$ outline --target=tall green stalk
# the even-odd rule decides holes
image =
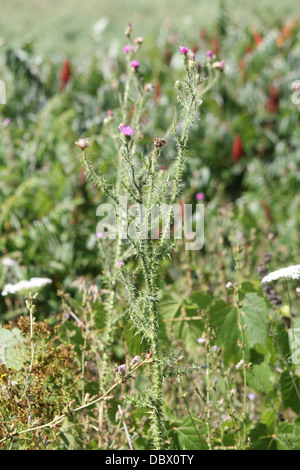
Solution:
[[[142,404],[150,414],[153,448],[157,450],[166,448],[166,442],[164,429],[163,394],[164,370],[166,366],[160,344],[159,297],[159,265],[164,255],[170,252],[172,245],[167,239],[174,205],[180,193],[180,187],[186,155],[189,131],[196,117],[201,100],[199,98],[202,93],[199,87],[203,81],[200,67],[196,64],[192,55],[185,54],[183,60],[186,71],[186,79],[176,85],[182,115],[181,124],[173,126],[173,135],[176,146],[176,158],[174,164],[174,169],[163,183],[159,180],[157,160],[161,154],[161,149],[166,143],[164,139],[154,138],[154,147],[150,157],[143,155],[137,159],[136,152],[138,140],[133,135],[137,136],[146,100],[145,91],[137,69],[133,70],[130,60],[134,57],[127,55],[127,78],[121,110],[123,122],[120,128],[121,147],[119,151],[117,184],[114,189],[109,186],[103,175],[95,173],[84,151],[82,157],[83,164],[96,185],[109,196],[114,204],[116,214],[120,223],[120,214],[118,210],[118,198],[121,194],[126,196],[137,206],[136,215],[130,218],[139,237],[128,234],[128,241],[132,248],[138,262],[137,270],[141,268],[143,288],[136,289],[133,275],[125,268],[118,266],[118,262],[122,257],[122,245],[118,231],[117,237],[111,283],[111,294],[109,298],[105,332],[103,339],[103,361],[107,367],[109,358],[107,347],[112,339],[112,328],[115,321],[114,315],[117,283],[119,278],[123,281],[128,302],[128,311],[133,326],[147,342],[153,362],[151,364],[151,374],[152,388],[146,393]],[[159,240],[155,242],[151,238],[152,208],[162,200],[169,203],[168,213],[163,215],[163,230]],[[213,79],[209,79],[205,91],[211,87],[218,75],[216,72]],[[169,196],[168,181],[173,185]],[[130,132],[123,132],[124,127]],[[132,108],[129,114],[130,104]],[[129,126],[130,122],[134,129]]]

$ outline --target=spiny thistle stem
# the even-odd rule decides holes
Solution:
[[[83,151],[82,162],[95,184],[111,198],[115,204],[116,215],[120,217],[118,213],[118,196],[120,192],[120,181],[126,193],[137,205],[136,216],[132,218],[134,229],[138,235],[138,239],[128,233],[128,242],[131,244],[138,261],[137,271],[140,267],[145,288],[141,291],[136,290],[133,277],[127,269],[117,270],[117,265],[121,252],[121,240],[117,239],[111,283],[111,293],[108,303],[108,313],[103,341],[103,361],[105,366],[108,361],[107,347],[114,326],[113,311],[115,306],[117,274],[119,274],[124,283],[128,302],[128,310],[130,318],[136,329],[148,343],[153,362],[151,366],[151,396],[146,406],[150,415],[153,446],[156,451],[166,447],[164,432],[163,399],[164,363],[160,346],[159,334],[160,330],[158,306],[159,278],[158,266],[162,247],[165,243],[170,226],[173,207],[180,192],[180,183],[182,177],[189,132],[198,111],[199,101],[199,86],[202,82],[201,68],[185,56],[184,61],[187,79],[179,84],[177,97],[183,112],[182,129],[179,134],[174,126],[173,134],[176,145],[175,173],[170,178],[173,186],[169,197],[169,177],[161,187],[156,178],[156,162],[161,152],[160,148],[167,142],[156,137],[150,158],[142,154],[141,159],[136,161],[136,139],[133,134],[138,132],[145,101],[145,95],[138,71],[139,61],[130,61],[128,55],[127,68],[127,76],[121,110],[123,121],[119,126],[122,145],[119,152],[118,179],[115,189],[111,189],[102,175],[96,174]],[[168,217],[159,241],[155,243],[148,234],[152,229],[152,210],[155,204],[167,198],[169,199]],[[129,105],[131,98],[134,103],[130,119],[134,129],[127,124]],[[133,80],[137,87],[130,87]],[[124,175],[120,170],[123,163]],[[172,249],[170,243],[168,249]],[[142,160],[143,166],[139,165]]]

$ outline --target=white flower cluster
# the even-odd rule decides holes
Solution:
[[[52,280],[48,278],[32,278],[28,281],[26,280],[22,280],[15,284],[7,284],[4,288],[2,292],[2,296],[6,296],[8,294],[14,294],[19,293],[23,294],[31,292],[35,292],[39,290],[46,285],[52,283]]]
[[[243,369],[244,365],[244,361],[243,359],[241,360],[237,363],[235,367],[236,367],[237,370],[242,369]]]
[[[3,258],[2,258],[1,262],[4,267],[12,267],[17,264],[16,261],[10,258],[6,257],[5,257]]]
[[[276,271],[270,273],[262,279],[261,283],[269,283],[276,280],[281,279],[299,279],[300,277],[300,265],[297,265],[293,266],[288,266],[290,267],[280,269]]]

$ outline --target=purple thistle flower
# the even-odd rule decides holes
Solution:
[[[201,192],[200,192],[196,194],[196,200],[199,201],[204,201],[205,199],[205,194]]]
[[[139,61],[135,60],[132,60],[130,63],[131,67],[135,69],[138,69],[140,65]]]
[[[124,265],[124,262],[122,261],[118,261],[118,264],[120,267]]]
[[[124,45],[123,51],[125,54],[131,51],[135,52],[133,51],[135,51],[135,47],[131,45],[126,45],[125,47]]]
[[[180,52],[184,55],[188,53],[189,51],[189,49],[183,46],[180,46]]]
[[[213,54],[211,50],[208,50],[206,54],[208,58],[211,58]]]
[[[160,167],[160,170],[164,170],[165,168],[164,164],[163,166],[162,164]]]
[[[5,125],[9,125],[11,121],[10,118],[5,118],[3,122],[4,124]]]
[[[134,129],[129,126],[128,127],[125,123],[121,123],[119,126],[120,131],[126,136],[130,136],[134,134]]]

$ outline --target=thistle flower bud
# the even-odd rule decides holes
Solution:
[[[182,88],[182,82],[178,80],[177,79],[174,85],[176,89],[181,90]]]
[[[132,30],[132,26],[131,22],[128,22],[128,23],[127,27],[125,31],[125,35],[129,37],[131,34]]]

